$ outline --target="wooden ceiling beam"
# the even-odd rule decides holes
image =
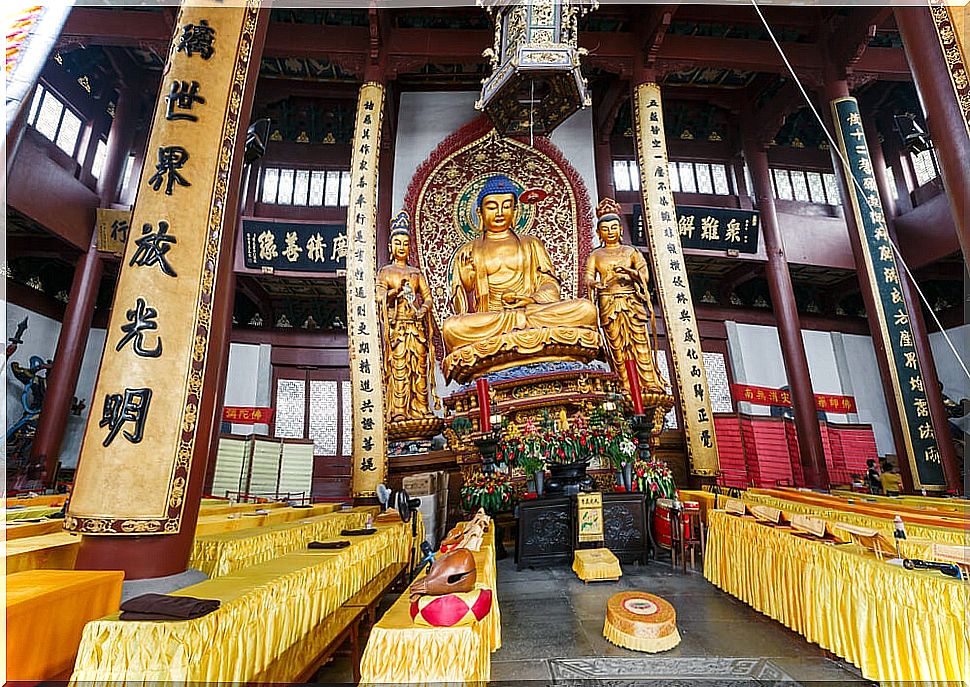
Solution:
[[[657,62],[779,73],[787,72],[782,60],[770,41],[676,35],[665,33],[655,52]],[[62,41],[94,45],[112,45],[130,47],[169,46],[171,32],[166,20],[155,13],[78,6],[72,11],[62,33]],[[303,57],[340,62],[343,57],[364,62],[371,48],[370,27],[339,27],[273,22],[269,26],[264,55],[270,57]],[[492,43],[492,32],[487,30],[392,29],[382,47],[389,57],[407,58],[408,66],[423,62],[482,63],[481,52]],[[580,45],[588,50],[590,63],[632,60],[644,47],[644,37],[632,32],[605,33],[588,31],[580,33]],[[855,70],[891,79],[911,78],[903,49],[894,48],[868,48],[855,64]],[[797,71],[822,71],[826,52],[817,44],[792,44],[782,46]],[[663,25],[665,12],[660,10],[658,29]]]

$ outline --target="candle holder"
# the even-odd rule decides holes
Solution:
[[[501,436],[499,431],[491,430],[493,431],[483,432],[473,440],[478,449],[482,457],[482,472],[485,474],[493,474],[495,471],[495,457],[497,450],[497,446]]]
[[[651,456],[650,445],[654,422],[652,414],[637,414],[632,417],[631,426],[638,440],[638,448],[639,458],[645,462],[649,461]]]

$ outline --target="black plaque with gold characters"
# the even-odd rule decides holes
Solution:
[[[242,223],[244,259],[246,267],[256,269],[270,268],[274,271],[331,272],[345,269],[348,249],[348,239],[345,225],[264,221],[255,219],[245,219]]]
[[[866,283],[874,297],[879,335],[884,342],[894,389],[894,398],[890,400],[890,407],[898,413],[912,470],[914,485],[917,489],[944,490],[946,485],[942,462],[929,409],[928,393],[939,393],[935,380],[925,380],[914,343],[911,316],[904,299],[900,282],[900,269],[889,235],[857,102],[854,98],[843,98],[832,102],[833,117],[838,124],[836,128],[840,150],[848,164],[851,174],[848,192],[861,240],[863,258],[867,273]]]
[[[719,208],[692,206],[677,206],[676,211],[678,229],[682,248],[724,251],[736,251],[740,253],[757,254],[759,245],[759,215],[757,211],[729,208]],[[633,226],[638,245],[649,245],[643,224],[642,207],[639,203],[633,205]]]

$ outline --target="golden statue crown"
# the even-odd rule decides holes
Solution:
[[[406,210],[402,210],[397,215],[390,223],[390,227],[389,238],[395,235],[401,234],[409,236],[411,228],[410,217]]]
[[[621,208],[617,201],[612,198],[602,198],[596,208],[597,224],[607,219],[620,219],[621,215]]]

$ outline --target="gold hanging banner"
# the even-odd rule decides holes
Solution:
[[[383,111],[384,89],[380,84],[369,82],[362,85],[359,93],[351,162],[351,203],[348,209],[347,228],[351,239],[347,259],[347,299],[349,348],[353,411],[353,444],[351,493],[355,497],[374,497],[378,485],[385,480],[387,469],[382,372],[383,368],[375,291],[376,268],[378,163]]]
[[[260,14],[259,0],[250,0],[240,6],[195,2],[180,9],[161,85],[131,221],[133,233],[126,245],[100,369],[65,526],[69,530],[98,534],[166,534],[179,533],[196,442],[209,443],[208,432],[197,437],[197,422],[208,429],[211,418],[200,419],[203,396],[218,392],[203,383],[223,360],[210,355],[209,347],[218,272],[232,268],[232,212],[226,213],[231,186],[239,183],[242,162],[236,155],[246,84],[259,62],[251,60]]]
[[[715,432],[706,372],[701,351],[700,339],[689,287],[687,271],[680,241],[676,211],[668,179],[668,165],[660,89],[654,82],[636,86],[634,99],[637,152],[643,198],[645,234],[649,242],[651,261],[659,293],[685,427],[686,442],[691,473],[700,476],[715,476],[719,473]]]

